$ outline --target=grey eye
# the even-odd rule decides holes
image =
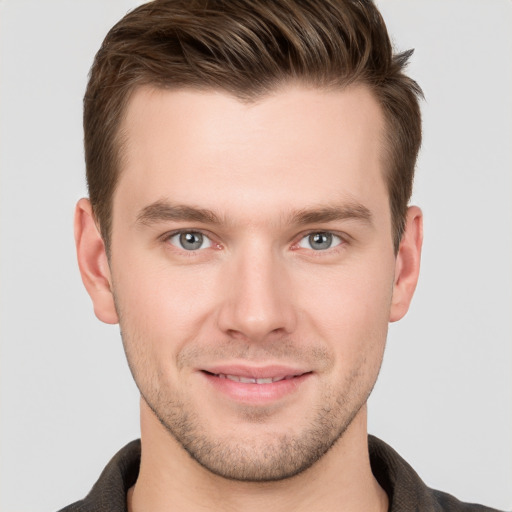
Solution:
[[[338,245],[343,242],[340,237],[329,232],[316,232],[308,235],[303,238],[299,243],[299,247],[316,250],[317,251],[325,250],[329,249],[334,246]]]
[[[177,233],[169,238],[169,242],[173,245],[181,249],[188,251],[195,251],[201,249],[207,248],[211,246],[211,242],[206,236],[199,232],[189,231],[185,231],[183,232]]]

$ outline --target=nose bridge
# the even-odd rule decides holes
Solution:
[[[221,307],[220,316],[220,326],[222,330],[232,335],[236,333],[251,341],[261,340],[272,333],[290,333],[295,327],[295,318],[291,298],[286,289],[287,275],[285,263],[278,251],[274,250],[272,246],[254,237],[235,251],[228,265],[229,290]]]

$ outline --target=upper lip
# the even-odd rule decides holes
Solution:
[[[309,370],[293,366],[279,365],[253,366],[238,364],[226,364],[221,365],[214,365],[201,368],[199,370],[218,375],[221,374],[256,379],[281,378],[292,376],[298,376],[309,372]]]

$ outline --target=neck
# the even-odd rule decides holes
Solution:
[[[269,512],[279,512],[292,509],[296,512],[309,511],[385,512],[388,506],[388,497],[372,475],[368,453],[366,419],[366,405],[361,409],[341,438],[320,460],[307,470],[294,477],[275,482],[260,483],[232,481],[213,474],[193,460],[157,420],[146,404],[141,401],[141,433],[142,451],[139,478],[128,494],[128,512],[161,512],[170,508],[186,512],[226,510],[230,511],[259,512],[263,509]]]

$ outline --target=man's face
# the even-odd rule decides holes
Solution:
[[[273,480],[296,474],[317,461],[336,441],[365,404],[380,368],[390,314],[395,267],[388,196],[383,176],[382,148],[383,118],[377,103],[363,86],[335,91],[288,87],[249,105],[221,92],[165,91],[146,88],[138,90],[130,101],[122,128],[126,135],[120,181],[113,199],[112,253],[110,263],[112,286],[128,361],[144,400],[162,424],[201,465],[224,477],[246,480]]]

